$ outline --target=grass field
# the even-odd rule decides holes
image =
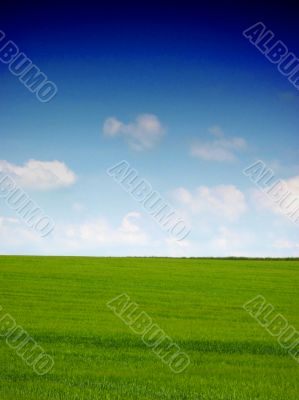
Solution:
[[[245,302],[261,293],[299,331],[299,260],[243,260],[139,258],[16,257],[3,255],[0,259],[0,305],[55,359],[55,367],[47,374],[39,377],[0,337],[0,400],[129,399],[142,399],[269,400],[299,400],[299,365],[279,345],[242,307]],[[163,328],[190,357],[192,363],[182,374],[175,374],[118,318],[107,307],[105,303],[121,293],[126,293]]]

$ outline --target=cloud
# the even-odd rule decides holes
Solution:
[[[208,231],[203,223],[205,213],[201,214],[199,219],[200,223],[196,230],[192,230],[190,239],[177,242],[160,231],[144,225],[147,219],[143,220],[140,212],[129,212],[119,222],[113,223],[106,218],[84,219],[76,223],[61,221],[56,223],[56,228],[49,237],[43,238],[13,217],[0,217],[0,239],[1,243],[0,254],[31,254],[54,255],[119,256],[158,256],[181,257],[212,256],[216,257],[225,256],[258,256],[262,257],[271,256],[276,257],[299,256],[299,244],[295,230],[291,236],[263,223],[259,226],[238,224],[232,226],[217,220],[212,221],[210,215],[208,215],[210,223]]]
[[[47,190],[70,186],[76,182],[76,174],[68,168],[63,162],[55,161],[40,161],[31,159],[21,166],[12,164],[4,160],[0,160],[0,170],[9,175],[21,186],[24,188],[39,190]]]
[[[66,226],[63,231],[61,239],[67,242],[76,248],[95,246],[120,245],[131,245],[135,246],[146,245],[148,242],[148,237],[142,230],[136,222],[141,216],[141,214],[137,212],[130,212],[124,216],[120,225],[114,228],[106,219],[102,218],[97,219],[78,224]]]
[[[0,251],[0,254],[11,254],[18,253],[19,249],[23,247],[25,248],[32,245],[37,244],[41,244],[43,239],[35,232],[29,228],[21,221],[16,218],[0,216],[0,240],[2,244],[2,247]]]
[[[213,187],[201,186],[197,188],[193,194],[184,188],[179,188],[174,191],[174,197],[180,204],[184,206],[193,214],[210,214],[233,221],[237,220],[247,209],[247,207],[244,194],[233,185],[221,185]]]
[[[215,137],[215,139],[210,141],[204,142],[198,142],[192,145],[191,150],[191,155],[202,159],[206,161],[229,162],[235,161],[237,159],[236,154],[239,151],[244,150],[247,146],[245,139],[238,137],[227,138],[219,126],[214,126],[209,129],[209,133]]]
[[[99,255],[112,255],[111,248],[114,252],[126,255],[136,255],[137,249],[146,248],[152,243],[150,237],[140,226],[139,222],[141,218],[141,214],[137,212],[131,212],[126,214],[118,225],[113,224],[107,219],[102,217],[94,219],[86,220],[77,223],[61,222],[57,221],[55,229],[50,236],[45,239],[40,237],[39,234],[29,228],[16,218],[0,217],[0,240],[2,244],[0,254],[12,254],[16,253],[23,254],[49,254],[88,255],[92,254]]]
[[[299,176],[295,176],[288,179],[282,180],[276,179],[270,182],[270,184],[265,188],[269,188],[274,184],[273,188],[277,188],[278,200],[278,202],[274,201],[274,196],[275,190],[273,189],[273,194],[270,190],[270,196],[261,189],[254,188],[250,191],[253,202],[257,208],[261,210],[266,209],[276,214],[284,214],[284,210],[286,212],[294,210],[299,207]],[[279,187],[283,187],[281,191],[279,191]],[[282,186],[278,182],[280,181]]]
[[[252,243],[254,239],[254,235],[247,231],[245,232],[238,230],[234,230],[229,228],[225,226],[220,226],[217,231],[213,239],[211,240],[210,245],[211,249],[213,249],[213,254],[228,256],[234,255],[235,256],[243,256],[248,255],[248,246]]]
[[[124,139],[132,149],[137,151],[148,150],[154,147],[159,141],[164,134],[165,130],[162,125],[157,116],[150,114],[142,114],[137,116],[136,120],[132,123],[126,124],[120,121],[114,117],[107,118],[103,125],[103,132],[105,136],[112,138],[123,137]]]
[[[291,193],[297,197],[299,197],[299,175],[297,176],[295,176],[286,180],[285,181],[287,185],[288,189]]]

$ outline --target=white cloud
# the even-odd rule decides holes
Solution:
[[[165,130],[162,125],[157,116],[150,114],[142,114],[137,116],[136,120],[132,123],[126,124],[120,121],[114,117],[107,118],[104,123],[103,127],[103,131],[104,135],[108,137],[113,138],[120,136],[124,138],[131,148],[138,151],[144,150],[148,150],[154,147],[165,133]]]
[[[174,191],[174,196],[177,201],[188,209],[191,213],[196,214],[204,213],[205,214],[209,213],[217,216],[223,218],[223,217],[231,221],[237,220],[247,209],[247,207],[244,194],[233,185],[221,185],[213,187],[201,186],[197,188],[193,194],[184,188],[179,188]]]
[[[141,214],[137,212],[130,212],[124,216],[121,223],[118,227],[114,228],[106,219],[102,218],[97,219],[78,224],[69,225],[64,228],[60,234],[62,236],[61,239],[71,244],[79,249],[86,247],[110,245],[131,245],[135,246],[146,245],[148,242],[148,237],[142,230],[136,222],[141,216]]]
[[[0,254],[32,254],[55,255],[118,256],[158,256],[181,257],[212,256],[216,257],[225,256],[246,256],[257,257],[274,256],[278,257],[299,256],[299,245],[295,230],[292,235],[266,226],[256,226],[219,224],[217,220],[210,224],[209,230],[202,226],[205,214],[200,215],[200,225],[191,232],[190,239],[179,242],[167,236],[164,232],[150,228],[139,212],[132,212],[125,215],[119,222],[113,223],[105,218],[101,218],[86,220],[76,223],[57,221],[55,230],[46,238],[42,238],[20,221],[13,217],[0,217],[0,239],[1,245]]]
[[[16,218],[0,216],[0,240],[2,244],[0,254],[9,254],[18,253],[18,249],[28,245],[41,244],[43,239],[35,232],[26,226],[26,225]],[[7,251],[4,250],[7,249]]]
[[[265,193],[261,190],[257,188],[251,189],[251,197],[254,203],[258,209],[266,209],[276,214],[283,214],[290,206],[290,210],[295,210],[299,205],[299,176],[297,176],[281,181],[282,187],[281,192],[277,191],[277,199],[281,200],[280,204],[274,201],[274,197],[275,190],[270,191],[270,196]],[[274,187],[280,188],[280,186],[278,183],[279,179],[276,179],[268,185],[269,189],[274,183]]]
[[[10,163],[4,160],[0,160],[0,170],[10,175],[16,182],[16,183],[25,188],[40,190],[48,190],[72,185],[76,180],[76,174],[68,168],[63,162],[55,161],[40,161],[31,159],[21,166]]]
[[[214,254],[219,254],[227,256],[243,256],[248,254],[248,248],[253,239],[253,235],[248,232],[243,232],[230,229],[224,226],[220,226],[217,231],[217,232],[211,242],[211,248],[214,250]]]
[[[49,237],[45,238],[41,238],[39,234],[29,228],[16,218],[0,217],[0,238],[1,244],[0,254],[35,254],[88,255],[92,254],[99,255],[111,255],[120,253],[120,255],[136,255],[137,249],[146,248],[152,244],[151,240],[148,234],[143,230],[138,222],[141,220],[141,214],[137,212],[130,212],[124,216],[119,225],[112,224],[107,218],[99,218],[91,220],[86,220],[76,223],[66,223],[56,221],[56,227]]]
[[[299,175],[294,177],[293,177],[286,180],[285,181],[287,185],[290,192],[296,196],[299,197]]]
[[[227,162],[231,162],[237,160],[236,154],[237,152],[245,149],[247,145],[245,139],[238,137],[227,138],[219,126],[214,126],[209,129],[210,134],[216,137],[216,139],[210,141],[204,142],[198,142],[194,144],[191,148],[191,155],[202,159],[208,161]]]

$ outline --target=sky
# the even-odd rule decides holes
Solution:
[[[6,35],[0,42],[0,172],[11,179],[55,224],[53,231],[44,237],[25,221],[10,204],[0,187],[0,254],[82,255],[99,256],[168,256],[173,257],[206,256],[299,257],[298,224],[288,218],[271,198],[267,197],[243,170],[260,160],[266,168],[271,168],[276,180],[283,179],[294,198],[299,196],[298,130],[299,126],[299,91],[242,32],[260,21],[274,36],[274,43],[279,39],[295,56],[299,57],[298,28],[295,11],[286,3],[278,5],[237,5],[232,2],[203,4],[187,2],[115,3],[104,6],[90,3],[49,5],[26,2],[22,5],[4,6],[0,16],[0,30]],[[107,171],[122,161],[136,172],[137,181],[147,182],[180,217],[190,231],[183,240],[178,240],[161,226],[149,211]],[[36,66],[57,89],[56,95],[47,102],[41,102],[33,89],[28,88],[9,70],[9,62],[4,62],[3,48],[9,40]]]

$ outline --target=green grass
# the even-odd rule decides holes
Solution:
[[[242,304],[260,293],[299,330],[299,260],[178,259],[41,257],[15,257],[1,256],[0,261],[0,304],[56,361],[52,371],[44,376],[38,376],[6,344],[4,339],[0,337],[0,400],[76,400],[111,399],[129,400],[133,399],[206,400],[299,400],[299,366],[259,324],[243,310]],[[185,372],[176,375],[118,318],[106,306],[106,302],[124,292],[145,311],[171,336],[190,357],[191,363]]]

